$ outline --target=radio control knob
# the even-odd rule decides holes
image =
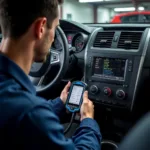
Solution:
[[[103,91],[106,96],[111,96],[112,92],[112,91],[109,87],[105,87]]]
[[[117,98],[122,99],[124,99],[126,96],[126,94],[123,90],[119,89],[121,90],[117,90],[116,94]]]
[[[90,92],[93,94],[97,94],[99,90],[97,86],[96,85],[92,85],[90,88]]]

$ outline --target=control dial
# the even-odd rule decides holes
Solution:
[[[96,85],[92,85],[90,88],[90,92],[93,94],[97,94],[99,90],[97,86]]]
[[[112,91],[109,87],[105,87],[103,91],[106,96],[111,96],[112,92]]]
[[[122,90],[120,89],[118,90],[117,90],[116,94],[117,98],[122,99],[124,99],[126,97],[126,93]]]

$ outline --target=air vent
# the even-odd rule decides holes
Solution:
[[[138,49],[139,47],[140,41],[142,36],[142,32],[122,32],[119,40],[118,47],[118,48],[125,49]]]
[[[103,48],[111,48],[112,42],[115,32],[98,32],[95,39],[93,47],[94,45],[94,47]]]

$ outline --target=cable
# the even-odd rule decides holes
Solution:
[[[67,128],[65,129],[64,134],[66,134],[69,130],[73,122],[75,115],[75,113],[73,113],[71,117],[70,123],[69,124]]]

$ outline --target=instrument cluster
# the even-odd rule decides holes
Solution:
[[[84,50],[85,47],[88,39],[88,35],[85,34],[81,32],[77,33],[70,33],[66,34],[68,42],[69,48],[70,49],[74,48],[73,49],[75,50],[73,51],[77,53],[78,52],[82,52],[80,51]]]

